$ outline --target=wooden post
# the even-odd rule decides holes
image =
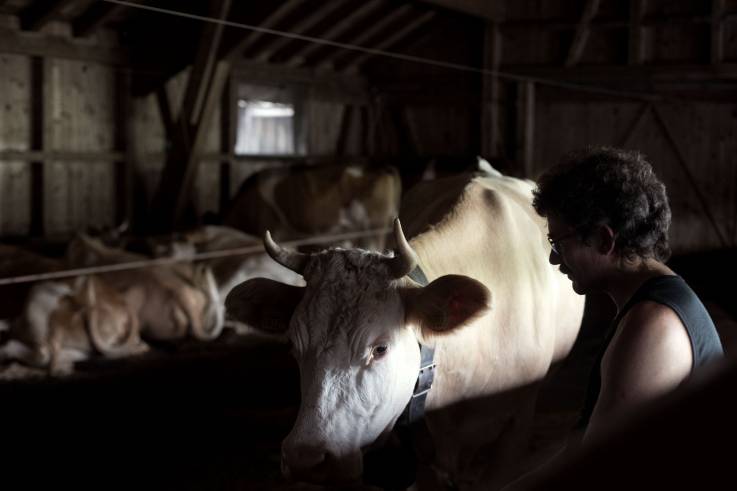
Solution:
[[[711,63],[717,65],[721,63],[724,57],[724,28],[723,24],[724,0],[712,0],[711,31],[711,48],[710,55]]]
[[[496,74],[485,73],[483,76],[481,120],[481,152],[484,157],[501,157],[500,124],[501,105],[500,100],[500,80]],[[484,44],[484,69],[493,72],[497,72],[501,62],[502,47],[499,26],[497,22],[487,22],[485,27]]]
[[[131,143],[132,123],[130,116],[131,94],[131,80],[129,72],[117,72],[115,79],[115,94],[116,98],[115,111],[115,134],[114,147],[117,152],[121,152],[124,158],[113,163],[115,167],[114,176],[114,187],[113,191],[115,198],[115,226],[126,222],[130,223],[133,212],[132,190],[133,186],[133,152]]]
[[[230,202],[231,173],[231,166],[234,161],[234,151],[236,135],[238,111],[237,110],[237,84],[232,75],[229,76],[221,98],[221,153],[227,157],[220,162],[219,190],[219,212],[222,216],[225,212]]]
[[[46,117],[45,112],[47,105],[47,86],[48,62],[42,57],[33,57],[31,63],[31,140],[30,144],[31,150],[42,152],[45,147],[45,125]],[[31,218],[30,231],[31,235],[40,236],[44,235],[44,160],[33,160],[31,164],[31,179],[30,200]]]
[[[649,31],[644,25],[644,19],[647,7],[647,0],[630,0],[630,14],[629,37],[629,52],[628,56],[629,64],[634,65],[641,65],[646,61],[649,44]]]
[[[517,84],[518,89],[517,100],[517,120],[516,159],[522,170],[522,176],[526,178],[534,178],[534,136],[535,114],[535,83],[531,81],[524,81]]]

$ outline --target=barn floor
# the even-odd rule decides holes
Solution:
[[[190,344],[172,348],[162,347],[137,358],[79,363],[71,376],[55,379],[45,377],[44,372],[12,364],[0,372],[0,417],[3,423],[0,467],[6,479],[20,478],[26,488],[40,485],[109,488],[204,490],[310,490],[323,488],[287,483],[281,479],[279,469],[279,446],[296,416],[299,397],[297,368],[285,345],[272,340],[239,336],[229,330],[222,338],[210,344]],[[613,312],[605,299],[589,299],[584,326],[570,357],[558,367],[542,390],[538,406],[539,414],[531,446],[537,460],[542,459],[564,442],[568,428],[574,423],[602,331],[596,326],[605,325]],[[718,259],[710,265],[703,262],[698,267],[683,259],[679,269],[705,301],[719,329],[728,354],[737,352],[737,318],[719,291],[710,287],[711,273],[725,264]]]

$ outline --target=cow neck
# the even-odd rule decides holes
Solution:
[[[429,347],[418,342],[421,356],[421,361],[419,371],[411,398],[397,421],[398,426],[412,427],[424,418],[426,400],[433,383],[436,365],[434,361],[434,348]],[[424,287],[429,283],[424,272],[418,264],[414,270],[408,275],[412,280]]]

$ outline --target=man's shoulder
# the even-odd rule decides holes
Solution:
[[[623,365],[636,370],[635,372],[667,369],[688,374],[692,364],[692,347],[688,332],[685,326],[676,312],[668,306],[652,301],[642,301],[634,305],[620,321],[617,334],[611,346],[610,361],[611,365],[620,369]]]

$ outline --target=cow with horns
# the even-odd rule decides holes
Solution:
[[[356,249],[332,249],[308,255],[282,249],[265,233],[265,247],[273,259],[305,277],[306,287],[296,287],[261,278],[251,279],[236,287],[225,301],[230,316],[261,329],[286,333],[292,344],[301,375],[301,406],[294,426],[282,445],[282,471],[297,480],[338,483],[357,481],[363,473],[363,453],[385,441],[414,394],[423,350],[434,349],[434,382],[426,397],[424,418],[434,446],[433,467],[462,490],[478,485],[482,475],[491,476],[484,488],[491,489],[512,478],[510,471],[523,451],[530,432],[538,387],[553,362],[567,355],[578,332],[583,311],[583,298],[574,294],[567,279],[548,263],[549,247],[544,223],[531,208],[532,183],[508,177],[488,175],[464,175],[421,183],[405,197],[400,216],[412,240],[407,242],[398,218],[394,224],[396,252],[388,255]]]

